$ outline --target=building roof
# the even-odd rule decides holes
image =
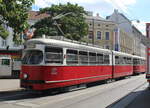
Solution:
[[[49,17],[50,15],[46,13],[42,13],[42,14],[38,11],[29,11],[29,18],[27,19],[32,20],[38,20],[42,19],[46,17]]]
[[[142,35],[141,31],[138,30],[140,29],[138,29],[133,25],[132,24],[132,29],[136,31],[137,32],[142,36]]]
[[[99,16],[85,16],[86,20],[92,20],[105,22],[116,24],[112,21],[110,21],[103,18]]]
[[[117,14],[121,16],[130,23],[131,23],[131,20],[130,20],[123,14],[117,11],[119,10],[115,9],[112,15],[108,16],[106,16],[106,18],[108,21],[113,14]]]
[[[85,16],[85,18],[90,19],[92,19],[105,21],[107,20],[99,16]]]

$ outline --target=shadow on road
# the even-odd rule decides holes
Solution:
[[[43,97],[57,95],[62,94],[59,92],[38,92],[27,90],[15,90],[13,91],[0,91],[0,102],[7,101],[13,101],[17,100],[30,99]]]
[[[150,108],[150,91],[147,87],[146,89],[139,91],[135,92],[131,92],[131,93],[115,102],[105,108]]]
[[[148,89],[144,89],[146,90],[141,91],[140,95],[137,96],[132,102],[128,104],[126,108],[150,108],[150,90]]]

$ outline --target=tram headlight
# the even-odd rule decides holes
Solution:
[[[29,78],[28,77],[28,76],[25,72],[23,75],[24,80],[25,79]]]

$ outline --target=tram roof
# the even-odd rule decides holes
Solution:
[[[66,41],[59,40],[53,39],[38,38],[34,39],[32,39],[27,41],[26,43],[27,45],[31,43],[40,44],[44,44],[56,47],[62,47],[60,48],[66,47],[67,48],[79,50],[78,49],[80,50],[87,51],[89,51],[101,52],[106,53],[111,53],[111,51],[107,49],[103,49],[99,47],[94,46],[85,44],[73,43]]]
[[[122,52],[114,51],[113,52],[114,55],[122,56],[126,56],[133,57],[133,55]]]
[[[147,59],[144,57],[134,55],[133,58],[143,59]]]

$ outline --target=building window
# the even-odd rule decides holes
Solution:
[[[109,25],[106,25],[106,27],[109,27]]]
[[[97,31],[97,39],[99,39],[100,41],[101,37],[101,32],[99,31]]]
[[[105,32],[105,36],[106,40],[109,40],[109,32]]]
[[[88,36],[90,40],[91,39],[95,36],[93,36],[93,31],[89,31],[89,32]]]
[[[110,49],[110,46],[109,45],[105,45],[105,49]]]
[[[100,24],[97,25],[100,26]]]
[[[10,59],[2,59],[1,64],[2,65],[10,65]]]

